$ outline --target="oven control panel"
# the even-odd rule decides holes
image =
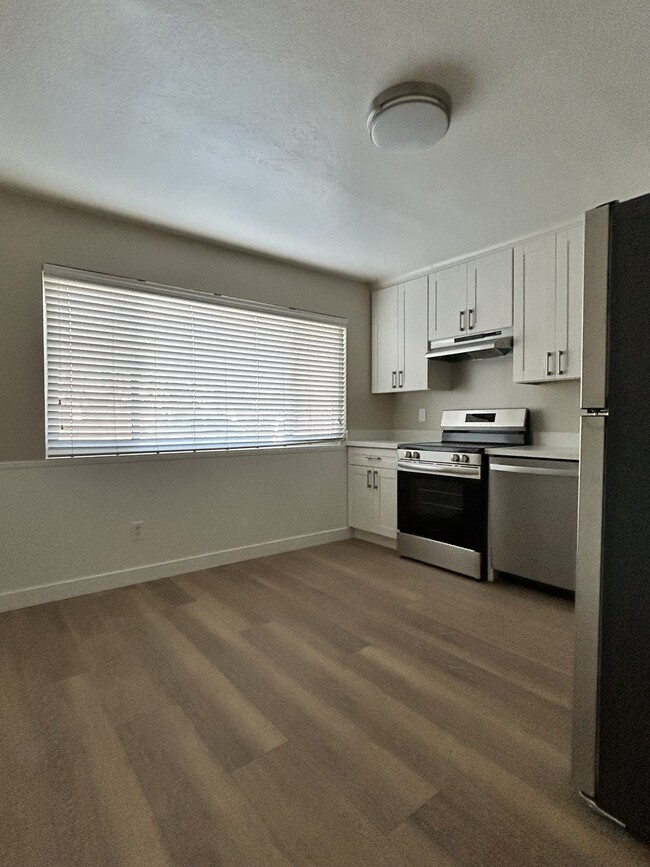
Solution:
[[[418,462],[422,464],[430,463],[441,464],[480,466],[482,463],[482,458],[481,454],[475,453],[468,454],[461,452],[438,450],[431,449],[427,450],[423,448],[419,450],[399,448],[398,453],[398,461]]]

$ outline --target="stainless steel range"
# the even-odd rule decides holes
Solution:
[[[487,541],[487,494],[488,476],[484,449],[504,445],[524,445],[528,440],[528,410],[524,408],[511,409],[463,410],[444,411],[442,417],[442,437],[440,442],[403,443],[398,446],[398,522],[397,549],[401,556],[412,558],[478,579],[485,578]]]

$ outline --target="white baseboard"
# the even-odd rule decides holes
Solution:
[[[397,540],[377,534],[357,529],[352,529],[351,534],[353,538],[357,538],[371,543],[376,544],[395,550],[397,546]]]
[[[347,539],[351,536],[350,527],[336,529],[219,551],[201,555],[100,574],[69,579],[46,585],[34,586],[0,593],[0,612],[12,610],[44,603],[192,572],[223,565]]]

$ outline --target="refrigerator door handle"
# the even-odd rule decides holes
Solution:
[[[581,419],[578,522],[578,540],[576,570],[576,592],[574,705],[572,777],[577,789],[592,799],[596,797],[597,737],[598,715],[598,686],[601,612],[600,608],[602,551],[605,440],[606,434],[606,418],[599,415],[583,415]]]
[[[609,240],[610,206],[608,204],[586,212],[585,219],[584,279],[582,354],[581,407],[585,409],[601,409],[607,406],[608,294]]]

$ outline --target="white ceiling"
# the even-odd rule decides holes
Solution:
[[[396,275],[558,222],[604,201],[650,191],[650,4],[643,0],[287,0],[58,0],[22,0],[0,6],[0,180],[227,242],[368,278]],[[409,78],[430,80],[448,89],[454,105],[448,137],[429,151],[403,155],[377,151],[369,142],[365,122],[370,100],[383,88]]]

